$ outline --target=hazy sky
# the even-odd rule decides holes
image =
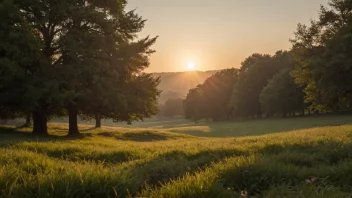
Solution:
[[[129,4],[127,9],[135,9],[143,18],[148,20],[146,26],[141,35],[160,36],[154,48],[157,52],[151,56],[151,65],[146,72],[159,72],[186,71],[188,62],[194,62],[197,70],[211,70],[235,67],[240,67],[240,63],[247,57],[253,53],[267,53],[272,54],[278,50],[285,50],[290,48],[289,37],[291,39],[298,23],[308,23],[309,19],[317,17],[320,4],[326,5],[328,0],[129,0]]]

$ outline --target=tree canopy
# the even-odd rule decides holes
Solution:
[[[263,112],[268,115],[272,115],[276,114],[281,115],[285,117],[289,114],[293,113],[298,112],[304,113],[306,106],[304,102],[304,94],[303,90],[294,83],[294,80],[290,73],[293,69],[287,68],[281,71],[274,76],[269,82],[267,86],[263,89],[260,95],[260,101],[262,108]]]
[[[167,100],[163,106],[162,105],[161,111],[163,115],[164,116],[170,118],[176,116],[183,116],[184,112],[183,104],[184,100],[180,98],[176,99],[171,99]]]
[[[33,114],[33,132],[39,134],[47,134],[47,121],[54,117],[69,116],[69,134],[78,134],[78,115],[87,119],[96,119],[98,128],[101,119],[111,119],[117,122],[128,122],[139,121],[158,113],[159,79],[143,72],[149,65],[149,57],[154,52],[152,48],[158,37],[146,37],[142,38],[138,36],[145,26],[146,21],[134,11],[126,11],[127,0],[46,0],[0,0],[0,118],[27,117],[27,122]],[[309,25],[299,24],[292,42],[293,46],[290,51],[279,51],[272,55],[255,53],[244,60],[240,69],[227,69],[215,73],[201,84],[190,90],[185,100],[166,100],[163,111],[166,117],[181,113],[182,108],[186,118],[195,120],[204,119],[221,120],[236,117],[255,118],[257,117],[302,112],[307,108],[323,111],[336,111],[352,109],[352,35],[352,0],[330,0],[328,6],[321,6],[318,20],[312,20]],[[192,84],[199,83],[197,78],[191,78],[192,74],[179,74],[181,79],[191,79],[191,83],[175,83],[183,90]],[[174,97],[177,93],[165,92],[166,97]],[[172,75],[166,74],[167,78],[176,79]]]
[[[194,89],[190,90],[184,103],[185,113],[186,118],[204,119],[214,119],[212,120],[226,119],[230,118],[232,115],[231,99],[233,88],[238,78],[238,69],[227,69],[217,73],[205,80],[203,84]]]
[[[350,77],[352,74],[352,47],[351,49],[352,37],[351,33],[352,31],[352,1],[348,0],[330,0],[328,7],[321,6],[318,20],[312,20],[310,26],[299,24],[295,33],[295,37],[292,41],[293,45],[293,52],[295,52],[298,64],[293,74],[295,78],[296,83],[305,87],[306,99],[311,103],[314,108],[321,110],[350,110],[352,102],[352,81]]]
[[[146,21],[133,11],[126,12],[125,7],[127,2],[123,0],[114,1],[104,0],[99,1],[91,0],[66,0],[60,1],[54,0],[46,1],[36,0],[32,1],[20,0],[3,0],[0,7],[5,12],[1,12],[0,26],[5,27],[0,30],[0,39],[7,42],[1,42],[0,50],[1,66],[1,94],[6,94],[6,100],[0,101],[1,111],[18,112],[32,112],[34,124],[33,132],[47,135],[47,120],[54,116],[69,115],[69,134],[78,134],[77,115],[85,115],[90,118],[97,114],[107,118],[130,123],[154,115],[157,111],[157,98],[160,92],[156,89],[160,80],[142,72],[149,66],[149,56],[155,51],[150,48],[156,42],[156,38],[147,37],[139,39],[137,35],[144,27]]]
[[[187,119],[192,119],[196,120],[203,119],[211,119],[215,121],[234,117],[253,118],[264,116],[285,115],[289,113],[296,114],[296,112],[303,113],[306,107],[304,100],[304,93],[301,87],[295,84],[291,73],[295,66],[296,62],[293,57],[291,52],[283,51],[279,51],[273,56],[268,55],[254,54],[246,59],[239,70],[235,69],[225,70],[217,73],[208,79],[202,84],[193,89],[191,89],[184,103],[185,115]]]
[[[239,75],[239,79],[235,86],[233,93],[232,103],[234,110],[235,115],[241,117],[261,117],[263,112],[261,106],[259,98],[263,88],[267,85],[269,80],[273,78],[273,76],[281,70],[288,67],[293,67],[293,63],[290,56],[288,52],[278,51],[274,56],[266,55],[254,54],[250,57],[245,60],[242,64],[241,71]]]
[[[40,46],[41,48],[41,43],[36,33],[31,31],[30,23],[24,19],[17,5],[10,0],[2,0],[0,8],[0,114],[2,118],[8,118],[15,117],[20,113],[31,111],[33,107],[37,106],[37,98],[44,90],[45,85],[39,86],[38,74],[38,70],[40,70],[41,57]]]

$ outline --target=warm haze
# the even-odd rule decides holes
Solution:
[[[296,0],[292,1],[284,0],[228,0],[180,0],[176,1],[170,0],[130,0],[127,9],[135,9],[141,15],[148,20],[142,35],[160,36],[157,43],[153,47],[158,52],[151,57],[151,66],[146,70],[149,72],[162,72],[189,71],[190,62],[194,64],[194,70],[215,70],[233,67],[238,68],[243,60],[254,52],[274,54],[278,49],[287,50],[291,47],[288,38],[293,38],[293,33],[296,28],[298,23],[308,23],[310,18],[316,18],[318,9],[320,4],[326,5],[328,0]]]
[[[319,198],[352,197],[352,0],[49,0],[0,0],[0,198],[81,198],[127,197],[170,198],[257,198],[298,197]]]

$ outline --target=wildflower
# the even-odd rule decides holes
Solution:
[[[308,184],[312,182],[310,179],[306,179],[305,182]]]
[[[248,192],[246,191],[241,191],[241,196],[246,197],[248,196]]]
[[[314,177],[310,179],[312,180],[310,181],[314,182],[318,180],[316,179],[318,178]]]

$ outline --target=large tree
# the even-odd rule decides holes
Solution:
[[[60,95],[60,85],[57,79],[57,72],[59,69],[57,66],[60,59],[60,53],[59,40],[63,33],[62,23],[66,20],[67,12],[66,13],[69,1],[45,1],[35,0],[31,1],[23,0],[11,0],[17,9],[8,14],[10,16],[14,13],[20,13],[21,18],[29,25],[29,31],[35,34],[39,41],[40,60],[33,64],[28,63],[28,65],[32,65],[33,69],[20,78],[23,79],[27,79],[32,76],[33,82],[22,82],[12,90],[19,90],[20,87],[27,87],[28,91],[25,98],[17,99],[22,103],[32,103],[35,105],[28,105],[31,109],[33,117],[33,132],[40,134],[47,134],[47,121],[55,112],[60,110],[61,99]],[[27,51],[21,51],[24,56],[31,55]],[[16,24],[12,24],[12,27],[16,27]]]
[[[39,35],[35,32],[32,31],[30,24],[26,21],[17,5],[11,0],[2,0],[0,6],[0,116],[3,118],[12,118],[20,116],[29,115],[32,110],[37,106],[37,97],[43,92],[39,89],[46,86],[38,87],[38,75],[37,71],[40,70],[41,62],[41,45]]]
[[[298,63],[296,68],[293,74],[297,83],[305,87],[306,99],[312,104],[314,108],[321,110],[350,110],[352,103],[352,81],[351,77],[352,73],[352,38],[351,34],[352,30],[352,0],[330,0],[327,7],[322,6],[320,10],[318,20],[312,20],[310,26],[299,24],[293,40],[292,38],[293,47]]]
[[[123,86],[123,82],[122,77],[127,76],[123,72],[129,74],[133,72],[124,69],[125,65],[119,60],[122,58],[120,49],[122,45],[128,44],[129,40],[134,38],[134,34],[140,30],[143,25],[143,20],[132,12],[127,14],[124,12],[125,2],[123,1],[113,3],[106,1],[95,2],[78,0],[74,4],[76,5],[68,8],[67,13],[67,19],[62,25],[65,32],[61,37],[60,42],[62,73],[60,79],[62,83],[62,91],[65,97],[64,106],[67,110],[69,118],[69,134],[79,134],[77,118],[80,110],[87,108],[91,110],[96,106],[103,108],[102,103],[107,101],[112,102],[118,102],[118,99],[112,100],[104,98],[111,95],[120,89],[115,87]],[[99,114],[98,110],[95,114]]]
[[[234,86],[237,82],[239,73],[237,69],[227,69],[219,72],[206,79],[202,86],[204,94],[204,101],[207,106],[203,107],[205,111],[205,118],[209,118],[215,120],[224,119],[228,119],[232,116],[232,112],[231,99]]]
[[[301,87],[297,86],[294,82],[294,80],[290,73],[292,70],[292,68],[286,68],[281,71],[274,76],[269,82],[267,86],[263,89],[260,95],[260,101],[262,108],[263,112],[269,115],[279,114],[285,117],[289,114],[299,112],[304,114],[306,106],[304,102],[304,93]]]
[[[96,118],[96,127],[100,127],[100,122],[101,118],[110,118],[116,121],[122,121],[130,123],[133,121],[142,120],[146,117],[150,117],[157,113],[157,97],[159,94],[157,87],[159,83],[159,78],[153,78],[151,75],[143,73],[144,69],[149,66],[149,55],[155,52],[149,48],[155,43],[156,39],[147,37],[137,41],[137,34],[144,26],[145,21],[132,11],[126,13],[124,11],[111,20],[112,24],[106,27],[115,27],[114,29],[105,31],[103,35],[104,40],[97,43],[97,52],[93,53],[93,59],[97,61],[93,64],[88,55],[81,58],[87,57],[88,62],[81,65],[86,68],[87,73],[83,74],[79,69],[75,72],[81,75],[81,81],[73,82],[75,88],[70,90],[75,90],[72,96],[76,95],[70,103],[75,105],[68,108],[70,113],[72,133],[77,133],[77,114],[79,110],[86,118]],[[96,59],[98,53],[101,53],[101,59]],[[111,31],[108,37],[105,34]],[[105,45],[99,46],[103,41]]]
[[[159,92],[156,88],[160,80],[142,72],[149,64],[149,55],[154,52],[151,48],[157,38],[145,38],[138,40],[137,33],[141,31],[144,26],[145,21],[133,12],[125,12],[126,0],[120,0],[113,1],[107,0],[51,0],[47,1],[37,0],[30,1],[22,0],[12,0],[14,8],[13,12],[5,12],[4,15],[9,16],[14,12],[18,13],[21,19],[28,24],[29,32],[35,35],[39,42],[37,49],[40,58],[35,64],[35,70],[22,74],[21,79],[12,91],[14,95],[19,96],[18,92],[20,87],[28,88],[26,92],[30,97],[24,101],[19,98],[21,104],[28,101],[33,103],[28,112],[32,112],[34,124],[33,132],[47,134],[47,121],[51,116],[64,115],[69,115],[69,134],[78,134],[77,115],[81,113],[91,115],[100,115],[119,121],[125,121],[129,122],[142,119],[156,113],[156,100]],[[4,84],[9,85],[14,83],[15,77]],[[9,28],[17,28],[18,24],[12,23]],[[26,79],[33,79],[33,82],[22,82]],[[23,46],[12,43],[19,48]],[[26,64],[32,64],[28,60]],[[5,104],[4,108],[10,106]]]
[[[284,68],[289,66],[293,64],[291,58],[288,52],[278,51],[274,56],[254,54],[243,62],[238,82],[235,86],[233,93],[232,103],[234,110],[235,116],[244,117],[258,117],[262,116],[262,112],[261,105],[259,100],[260,94],[262,90],[267,84],[270,79],[278,72]]]
[[[228,119],[231,117],[232,113],[231,99],[234,86],[238,79],[238,69],[227,69],[221,71],[206,79],[204,83],[196,88],[191,90],[187,96],[184,106],[185,110],[185,114],[186,118],[194,118],[198,119],[203,118],[208,119],[212,119],[215,121],[222,119]]]
[[[184,106],[183,104],[185,117],[187,119],[191,119],[197,122],[203,118],[204,118],[204,108],[205,104],[204,99],[204,93],[200,84],[197,87],[190,90],[185,100],[184,101]]]

